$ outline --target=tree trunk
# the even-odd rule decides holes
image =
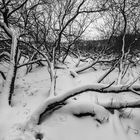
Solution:
[[[123,42],[122,47],[121,53],[122,53],[121,59],[120,62],[120,69],[118,79],[118,85],[122,84],[121,83],[121,81],[123,73],[123,69],[124,65],[123,61],[125,56],[125,40],[127,25],[127,21],[125,13],[126,0],[124,0],[123,3],[123,9],[121,9],[121,13],[123,17],[124,21],[123,35],[122,42]]]
[[[9,99],[11,98],[12,94],[14,91],[14,86],[16,75],[16,64],[18,52],[17,42],[18,34],[17,32],[9,28],[3,23],[0,22],[0,24],[10,35],[12,39],[11,50],[10,58],[10,62],[7,75],[6,77],[6,81],[5,81],[4,85],[0,99],[0,107],[4,107],[2,106],[6,107],[6,106],[8,107],[10,102]]]

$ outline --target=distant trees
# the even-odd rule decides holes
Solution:
[[[137,56],[137,53],[139,53],[138,44],[140,44],[140,41],[139,36],[140,38],[139,25],[140,21],[139,20],[139,15],[140,13],[139,8],[140,6],[137,0],[136,1],[120,0],[112,0],[108,2],[108,4],[110,8],[106,13],[103,18],[104,18],[104,23],[99,27],[97,27],[97,28],[102,35],[102,39],[104,40],[105,39],[107,43],[105,44],[106,48],[106,52],[110,52],[119,58],[119,62],[117,66],[119,69],[118,84],[120,84],[123,76],[122,76],[125,71],[133,61],[133,58]]]
[[[114,52],[118,52],[118,54],[121,50],[123,42],[123,38],[124,26],[126,26],[126,35],[127,37],[125,39],[125,51],[127,51],[129,47],[129,46],[135,39],[135,43],[136,45],[139,37],[139,15],[140,11],[139,10],[139,6],[140,6],[137,0],[136,1],[120,0],[114,1],[114,0],[109,2],[110,4],[110,10],[109,10],[106,12],[106,16],[104,16],[104,23],[100,29],[98,28],[101,33],[102,33],[102,37],[105,39],[109,39],[109,43],[111,44],[107,45],[114,49]],[[131,50],[133,49],[135,45],[133,43],[132,46]],[[131,36],[130,39],[128,39],[129,37],[127,36]],[[123,6],[125,7],[123,11]],[[125,15],[125,19],[124,17]]]

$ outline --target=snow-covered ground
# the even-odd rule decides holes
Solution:
[[[119,100],[126,101],[130,100],[140,99],[140,97],[131,93],[116,94],[110,93],[103,94],[95,92],[86,92],[80,95],[79,94],[66,102],[70,103],[55,111],[51,114],[49,116],[45,116],[41,124],[38,128],[43,135],[44,140],[91,140],[95,139],[100,140],[128,140],[126,139],[139,140],[140,138],[140,108],[134,109],[136,108],[130,109],[124,109],[120,119],[117,114],[119,112],[113,114],[107,110],[102,107],[97,105],[97,98],[101,102],[105,102],[109,100],[116,95],[116,100],[121,101]],[[49,96],[49,92],[50,82],[49,74],[46,66],[44,67],[39,67],[32,70],[29,74],[25,75],[25,69],[23,68],[18,71],[18,77],[16,81],[15,92],[12,99],[13,100],[12,104],[18,108],[19,108],[22,113],[22,110],[30,111],[35,109],[43,100]],[[68,69],[57,69],[56,72],[57,77],[56,82],[56,92],[58,96],[69,90],[71,90],[82,85],[93,84],[108,70],[104,70],[97,68],[99,70],[95,71],[92,69],[87,70],[84,72],[80,73],[78,77],[73,78],[70,74]],[[117,74],[117,70],[115,70],[102,82],[107,84],[118,76]],[[73,67],[77,60],[75,59],[69,59],[66,66]],[[138,74],[138,69],[131,69],[136,77]],[[89,115],[80,117],[80,113],[87,113],[89,109]],[[124,79],[124,83],[127,82],[128,79]],[[120,128],[121,123],[124,129]],[[131,77],[130,73],[127,75]],[[2,80],[0,81],[1,85],[2,85]],[[127,132],[129,137],[126,136]]]

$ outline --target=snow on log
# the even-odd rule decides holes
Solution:
[[[87,91],[93,91],[103,93],[107,93],[111,92],[118,93],[129,91],[129,88],[126,86],[114,86],[108,87],[107,85],[101,84],[96,84],[92,85],[87,85],[80,87],[74,89],[66,92],[62,94],[57,95],[59,96],[50,97],[45,100],[39,106],[31,115],[29,119],[31,121],[28,121],[34,123],[32,124],[36,124],[38,123],[41,116],[45,113],[59,106],[64,105],[64,102],[68,99],[76,95],[83,93]],[[127,107],[133,107],[140,106],[140,99],[136,101],[126,102],[115,102],[111,100],[111,101],[103,103],[100,103],[98,104],[106,108],[113,108],[117,109]],[[134,86],[130,87],[136,90],[140,90],[140,86],[138,85],[132,85]],[[106,88],[107,87],[109,88]],[[94,92],[93,93],[94,95]]]
[[[109,111],[102,106],[95,103],[91,101],[76,101],[78,100],[74,101],[66,105],[61,109],[63,112],[72,114],[78,117],[88,116],[92,116],[93,117],[97,120],[99,120],[99,122],[103,122],[108,120],[110,113]]]

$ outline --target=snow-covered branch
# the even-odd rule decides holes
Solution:
[[[5,76],[4,72],[0,71],[0,73],[4,80],[6,80],[6,76]]]
[[[91,62],[87,64],[86,64],[82,67],[76,67],[75,69],[71,69],[70,72],[70,73],[73,77],[77,77],[79,75],[76,73],[79,73],[88,69],[95,65],[98,61],[100,57],[99,57],[94,61],[95,60],[91,60]]]
[[[47,61],[42,59],[37,59],[32,61],[31,61],[27,63],[22,64],[17,66],[17,68],[21,68],[21,67],[29,65],[42,61]]]
[[[108,87],[108,85],[100,84],[96,84],[92,85],[87,85],[76,88],[72,90],[70,90],[57,96],[52,97],[48,98],[42,102],[39,106],[32,114],[30,118],[30,121],[33,123],[37,124],[39,121],[41,116],[45,113],[59,106],[63,105],[66,100],[70,98],[79,94],[81,94],[87,91],[94,91],[93,93],[94,95],[94,92],[107,93],[111,92],[115,93],[119,93],[124,92],[131,91],[128,86],[112,86]],[[99,103],[100,105],[105,107],[106,108],[115,108],[117,109],[127,107],[131,107],[140,106],[140,100],[136,101],[133,101],[129,103],[127,102],[120,102],[112,101],[111,99],[111,101],[104,103]],[[140,86],[138,85],[133,85],[133,87],[132,88],[136,90],[140,90]],[[107,87],[109,88],[106,88]]]
[[[14,85],[16,74],[16,64],[18,52],[17,41],[19,40],[17,40],[19,36],[18,33],[18,31],[14,31],[14,30],[9,28],[5,23],[1,22],[0,21],[0,26],[4,29],[9,36],[11,36],[12,40],[11,48],[10,57],[10,62],[7,75],[6,78],[2,92],[1,98],[0,101],[1,99],[1,104],[3,104],[5,106],[9,106],[11,96],[14,91]]]
[[[98,83],[101,83],[105,78],[106,77],[114,70],[120,61],[119,59],[106,73],[105,71],[105,74],[99,78]]]

